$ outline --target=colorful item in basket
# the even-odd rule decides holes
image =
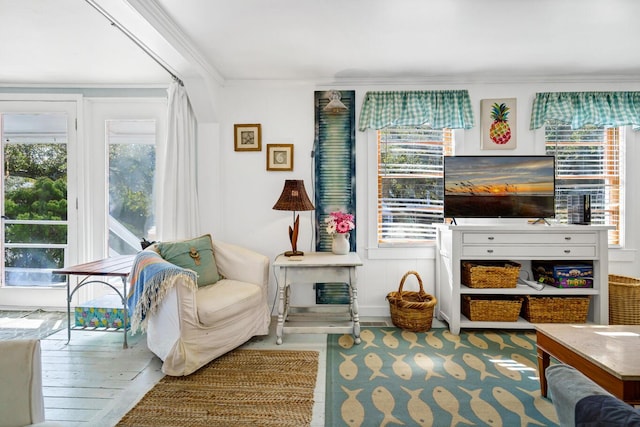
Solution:
[[[532,261],[532,269],[534,277],[536,281],[560,288],[593,288],[593,265],[589,264],[565,264],[552,261]]]

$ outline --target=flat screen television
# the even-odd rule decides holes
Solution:
[[[542,219],[555,217],[555,157],[546,155],[532,155],[526,156],[503,155],[499,156],[454,156],[444,157],[444,217],[451,218],[522,218]]]

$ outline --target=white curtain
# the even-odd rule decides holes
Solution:
[[[165,241],[196,237],[199,230],[197,179],[196,120],[186,92],[183,86],[174,81],[168,89],[168,109],[167,140],[159,146],[158,155],[158,170],[160,187],[158,192],[157,227],[157,234],[159,239]]]

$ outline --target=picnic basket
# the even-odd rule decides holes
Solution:
[[[640,279],[624,276],[609,274],[609,324],[616,325],[640,325]]]
[[[431,329],[434,309],[438,299],[424,291],[422,279],[416,271],[408,271],[401,279],[398,291],[394,291],[389,293],[386,298],[389,302],[392,322],[397,327],[414,332],[425,332]],[[403,288],[406,280],[409,275],[414,275],[418,281],[419,287],[419,291],[404,291]]]

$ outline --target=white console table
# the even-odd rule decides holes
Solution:
[[[301,259],[279,255],[273,264],[277,274],[278,296],[278,318],[276,332],[276,343],[281,345],[283,333],[353,333],[356,344],[360,344],[360,327],[358,311],[356,267],[363,264],[356,252],[351,252],[345,255],[337,255],[326,252],[305,253]],[[304,283],[310,284],[319,283],[345,283],[349,286],[350,296],[350,305],[318,305],[310,307],[290,307],[290,294],[292,285],[299,285]]]
[[[451,333],[458,335],[461,328],[490,328],[533,329],[533,325],[521,317],[515,322],[470,321],[461,312],[461,295],[526,295],[565,296],[592,295],[587,322],[608,325],[608,232],[612,226],[523,224],[519,225],[463,225],[437,224],[436,229],[437,249],[436,272],[436,296],[439,301],[435,311],[437,319],[447,321]],[[471,288],[461,284],[461,264],[462,260],[512,260],[522,264],[522,270],[530,270],[530,260],[555,260],[568,263],[580,261],[593,262],[593,288],[562,289],[547,285],[544,289],[539,291],[521,282],[514,288]]]

